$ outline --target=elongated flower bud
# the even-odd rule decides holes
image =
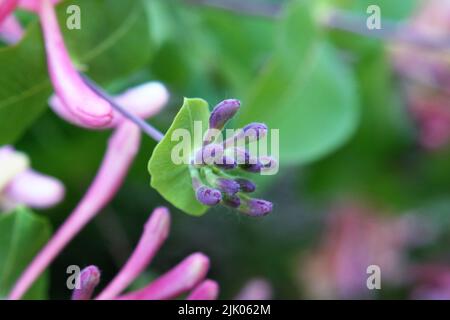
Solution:
[[[233,158],[226,155],[224,155],[220,160],[215,162],[215,165],[225,170],[228,170],[236,168],[237,165],[234,159]]]
[[[135,278],[146,268],[153,258],[167,237],[168,235],[170,223],[170,215],[168,210],[163,207],[155,209],[146,224],[142,235],[137,246],[128,260],[121,270],[111,282],[99,295],[96,299],[99,300],[106,300],[114,298],[130,285]]]
[[[253,164],[246,164],[240,165],[240,168],[248,172],[255,173],[260,173],[262,168],[263,168],[263,165],[258,161],[257,163]]]
[[[242,211],[247,214],[251,216],[256,217],[264,216],[271,212],[273,208],[273,204],[271,202],[261,199],[251,199],[245,204],[245,208]]]
[[[186,291],[190,290],[198,284],[205,277],[209,267],[209,258],[201,253],[194,253],[185,259],[172,269],[155,280],[146,287],[140,290],[126,294],[118,299],[159,300],[172,298],[177,296]]]
[[[236,181],[229,179],[223,178],[219,178],[216,180],[216,184],[217,188],[228,195],[233,195],[240,191],[240,186]]]
[[[266,136],[268,130],[267,125],[266,125],[263,123],[251,123],[249,124],[243,128],[244,133],[245,133],[251,136],[255,136],[256,139],[259,139],[265,136]]]
[[[223,129],[227,122],[236,114],[239,109],[240,105],[240,101],[235,99],[229,99],[221,102],[214,108],[210,116],[209,123],[209,128],[214,129],[219,129],[219,130]]]
[[[217,282],[209,279],[207,279],[201,283],[191,292],[187,298],[187,300],[213,300],[217,299],[219,292],[219,286]]]
[[[243,178],[239,178],[234,180],[239,184],[241,192],[242,191],[248,193],[254,192],[256,189],[256,185],[251,181]]]
[[[203,204],[208,206],[212,206],[216,205],[221,201],[222,197],[221,192],[218,190],[204,186],[200,186],[196,191],[196,196],[197,200]]]
[[[100,273],[99,269],[95,266],[88,266],[81,271],[79,277],[76,281],[76,287],[72,294],[72,300],[87,300],[91,299],[93,293],[95,288],[100,282]]]
[[[108,126],[111,121],[113,116],[112,109],[108,102],[96,95],[84,82],[76,70],[70,58],[64,43],[53,6],[48,0],[40,0],[39,14],[44,36],[47,59],[50,77],[56,93],[68,110],[83,123],[91,127],[103,127]]]
[[[232,208],[239,208],[241,204],[241,200],[238,195],[234,194],[236,195],[225,195],[223,198],[223,204]]]

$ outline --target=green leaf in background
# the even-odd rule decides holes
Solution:
[[[11,143],[18,139],[23,132],[28,128],[47,107],[47,99],[51,92],[51,87],[48,81],[46,64],[44,56],[44,51],[39,27],[35,22],[28,31],[25,37],[18,45],[0,48],[0,145]]]
[[[11,213],[4,213],[0,215],[0,297],[6,297],[17,279],[41,248],[48,240],[51,233],[49,224],[47,220],[34,214],[26,208],[19,208]],[[47,280],[45,275],[40,277],[28,291],[24,298],[27,299],[45,299],[47,296]]]
[[[207,102],[201,99],[188,99],[186,98],[181,108],[164,137],[155,148],[148,164],[148,169],[151,176],[151,186],[157,190],[162,196],[176,207],[190,214],[198,216],[203,214],[207,209],[207,207],[198,202],[195,195],[189,170],[189,164],[174,164],[171,157],[172,151],[181,141],[172,141],[172,135],[176,129],[185,129],[189,132],[192,139],[191,150],[198,149],[201,145],[197,145],[194,136],[194,121],[200,121],[202,125],[202,135],[208,129],[209,114],[209,110]],[[188,158],[189,155],[182,155]]]
[[[334,48],[325,41],[312,16],[312,6],[304,2],[296,2],[287,8],[287,14],[282,21],[278,36],[279,41],[277,50],[268,67],[254,85],[244,102],[245,108],[243,108],[238,121],[238,128],[252,121],[264,122],[272,129],[279,129],[280,137],[280,160],[285,164],[301,164],[315,160],[334,150],[345,142],[355,130],[358,118],[358,102],[356,88],[352,74],[340,60]]]

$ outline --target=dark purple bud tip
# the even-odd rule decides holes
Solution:
[[[273,208],[273,204],[270,202],[265,200],[259,199],[251,199],[247,202],[246,206],[246,210],[244,210],[244,213],[254,217],[259,217],[264,216],[271,212]]]
[[[218,161],[214,164],[220,168],[227,170],[228,170],[236,168],[237,165],[234,159],[228,156],[223,156],[220,161]]]
[[[197,200],[203,204],[208,206],[212,206],[216,205],[221,201],[222,197],[221,193],[219,190],[210,188],[205,186],[200,186],[196,191],[196,196]]]
[[[209,126],[212,130],[212,128],[221,130],[230,119],[236,114],[239,109],[240,105],[240,101],[235,99],[228,99],[219,103],[213,110],[210,116],[209,122]]]
[[[248,172],[255,173],[260,173],[263,166],[260,162],[253,164],[246,164],[240,165],[240,168]]]
[[[265,136],[266,136],[268,130],[267,126],[263,123],[251,123],[249,124],[243,128],[243,130],[246,136],[257,140]]]
[[[228,179],[223,178],[219,178],[216,182],[218,189],[227,194],[228,195],[233,195],[240,191],[240,186],[236,181]]]
[[[227,195],[223,198],[223,204],[232,208],[237,208],[241,205],[241,201],[239,197],[240,196],[234,195],[231,196]]]
[[[248,193],[254,192],[256,189],[256,185],[252,182],[249,180],[241,178],[237,178],[239,179],[235,179],[235,180],[239,185],[241,191]]]

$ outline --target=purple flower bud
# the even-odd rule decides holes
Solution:
[[[219,178],[216,180],[216,184],[219,190],[220,190],[228,195],[233,195],[240,191],[240,186],[236,181],[228,179],[223,178]]]
[[[250,140],[257,140],[266,136],[268,129],[266,125],[262,123],[251,123],[249,124],[243,128],[243,131],[246,137],[250,137]]]
[[[202,149],[198,150],[195,156],[195,164],[214,164],[216,161],[216,159],[222,159],[223,155],[223,149],[222,145],[218,144],[211,144],[204,146]]]
[[[256,189],[256,185],[252,182],[249,180],[241,178],[237,178],[239,179],[235,179],[235,180],[239,185],[241,191],[248,193],[254,192]]]
[[[259,199],[251,199],[246,203],[245,210],[243,210],[243,212],[251,216],[256,217],[264,216],[271,212],[273,208],[273,204],[270,202],[265,200]]]
[[[240,168],[248,172],[255,173],[260,173],[263,166],[260,162],[258,162],[254,164],[246,164],[240,165]]]
[[[100,280],[100,273],[99,269],[95,266],[89,266],[82,270],[76,282],[76,287],[73,292],[72,296],[72,300],[87,300],[91,299],[93,293],[95,288],[98,284]]]
[[[240,101],[235,99],[228,99],[219,103],[213,110],[210,116],[209,123],[209,127],[212,128],[222,130],[225,125],[236,113],[239,109],[240,105]]]
[[[221,193],[219,190],[210,188],[205,186],[200,186],[196,191],[196,196],[197,200],[203,204],[208,206],[212,206],[216,205],[221,201],[222,197]]]
[[[240,196],[234,195],[225,195],[225,197],[223,199],[223,204],[232,208],[237,208],[241,205],[241,201],[239,197]]]
[[[233,158],[232,158],[228,156],[223,156],[221,160],[215,163],[215,165],[223,169],[228,170],[236,168],[236,164],[237,165]]]

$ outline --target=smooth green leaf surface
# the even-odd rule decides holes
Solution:
[[[171,159],[172,151],[182,140],[172,141],[172,135],[176,129],[184,129],[188,131],[192,140],[191,151],[201,147],[201,139],[199,145],[195,143],[194,132],[194,121],[200,121],[202,126],[202,136],[208,127],[209,115],[209,110],[207,102],[201,99],[188,99],[186,98],[181,108],[164,137],[155,148],[149,162],[148,169],[151,176],[151,186],[157,190],[162,196],[176,207],[189,214],[196,215],[202,215],[207,209],[207,207],[199,203],[196,198],[193,188],[188,164],[175,164]],[[188,157],[191,155],[182,155]]]
[[[279,129],[280,139],[280,160],[284,164],[301,164],[315,160],[334,150],[345,142],[355,130],[358,118],[358,107],[357,92],[352,74],[340,60],[334,48],[326,42],[314,22],[311,5],[300,2],[288,8],[287,14],[280,27],[278,49],[268,67],[255,84],[246,98],[238,121],[239,127],[253,121],[265,122],[272,129]]]
[[[47,220],[34,214],[26,208],[17,208],[14,212],[0,214],[0,297],[6,297],[15,282],[43,245],[47,242],[51,233],[49,224]],[[47,280],[45,275],[40,277],[36,283],[32,286],[24,297],[26,299],[45,299],[47,295]]]

